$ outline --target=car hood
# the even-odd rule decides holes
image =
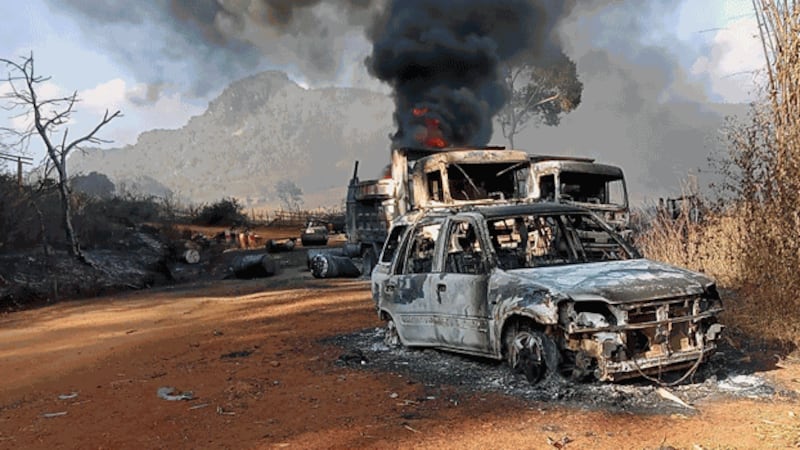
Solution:
[[[644,259],[603,262],[511,270],[508,274],[542,286],[555,294],[560,294],[577,300],[601,297],[613,304],[701,294],[706,286],[713,283],[711,279],[702,274],[666,264]]]

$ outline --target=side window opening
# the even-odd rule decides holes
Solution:
[[[424,225],[414,230],[410,240],[410,246],[404,263],[402,269],[402,273],[406,274],[425,273],[431,272],[433,264],[434,250],[441,223],[432,224]]]
[[[555,176],[551,174],[539,177],[539,188],[540,198],[543,200],[551,201],[555,200]]]
[[[399,247],[404,233],[406,229],[406,226],[396,226],[391,232],[386,241],[381,257],[381,263],[390,263],[392,260]]]
[[[433,201],[444,201],[443,197],[442,180],[441,174],[438,170],[436,171],[427,173],[426,176],[427,180],[428,192],[429,199]]]
[[[473,274],[480,274],[485,273],[484,254],[482,250],[480,240],[473,224],[466,221],[453,222],[450,228],[447,243],[447,251],[445,257],[445,272],[450,273]]]

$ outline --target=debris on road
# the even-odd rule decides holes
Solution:
[[[42,417],[45,418],[53,418],[67,415],[67,411],[60,411],[62,412],[46,413],[42,414]]]
[[[673,401],[666,402],[652,383],[642,380],[620,384],[608,383],[575,383],[558,377],[536,386],[530,385],[524,376],[505,370],[501,363],[429,349],[411,349],[403,347],[388,347],[382,343],[387,330],[383,327],[366,329],[350,334],[338,336],[324,342],[339,346],[343,353],[336,361],[336,365],[381,372],[398,373],[425,384],[455,386],[460,390],[471,392],[495,392],[530,401],[538,401],[584,408],[615,411],[695,415],[698,409],[687,407]],[[722,396],[771,399],[780,392],[764,378],[745,372],[752,369],[735,362],[740,355],[727,345],[722,353],[717,354],[689,380],[668,390],[687,404],[696,404],[704,399]],[[366,363],[358,363],[355,355],[361,354]]]
[[[353,278],[361,276],[361,271],[355,264],[351,258],[343,256],[337,256],[327,253],[319,253],[311,260],[311,273],[316,278]]]
[[[306,258],[307,268],[312,271],[312,262],[316,256],[324,254],[334,256],[347,256],[344,251],[344,248],[340,247],[336,247],[332,248],[311,248],[306,251]]]
[[[366,364],[368,360],[362,351],[356,348],[348,351],[339,356],[338,361],[342,363],[349,364],[361,365]]]
[[[666,389],[662,387],[656,388],[656,393],[663,398],[674,402],[684,407],[694,410],[696,410],[696,408],[690,405],[682,400],[674,394],[670,392]]]
[[[422,433],[421,432],[417,430],[406,424],[403,424],[404,428],[416,434]]]
[[[547,443],[553,447],[558,448],[556,449],[561,449],[565,448],[567,444],[568,444],[574,441],[570,438],[566,436],[558,440],[556,440],[548,436],[547,439]]]
[[[254,351],[252,350],[241,350],[239,351],[234,351],[220,356],[221,359],[225,359],[242,358],[250,356]]]
[[[61,394],[57,397],[61,400],[66,400],[73,399],[79,396],[77,392],[71,392],[73,393],[65,394]]]
[[[266,247],[267,251],[271,253],[288,252],[292,251],[296,246],[296,242],[297,238],[292,237],[292,238],[275,239],[271,239],[267,242]]]
[[[217,406],[216,410],[217,414],[222,415],[235,415],[235,412],[229,411],[225,411],[221,406]]]
[[[233,273],[236,278],[245,279],[260,278],[272,276],[276,274],[278,270],[278,264],[272,257],[265,253],[257,253],[255,254],[245,254],[237,255],[232,261],[231,266]]]
[[[168,401],[192,400],[194,396],[192,391],[178,392],[176,394],[176,388],[172,387],[160,387],[157,391],[158,397]]]

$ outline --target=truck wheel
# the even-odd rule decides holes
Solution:
[[[555,344],[549,336],[540,331],[535,330],[526,324],[521,324],[507,331],[505,341],[507,362],[513,371],[523,373],[531,384],[536,384],[552,376],[557,373],[559,362],[559,355]]]
[[[374,267],[376,263],[376,259],[374,251],[371,247],[367,247],[369,248],[364,249],[361,255],[362,261],[362,275],[369,278]]]

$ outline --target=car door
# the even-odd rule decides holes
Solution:
[[[403,343],[407,345],[436,345],[437,339],[431,309],[431,273],[433,265],[435,245],[439,237],[441,220],[419,224],[410,231],[397,254],[389,275],[383,284],[382,303],[381,308],[391,314]]]
[[[467,217],[453,217],[448,222],[440,242],[442,248],[437,254],[439,261],[438,273],[433,275],[433,298],[431,302],[438,339],[443,346],[465,352],[481,354],[490,353],[489,328],[489,311],[487,299],[487,288],[489,276],[489,268],[486,242],[474,220]]]

